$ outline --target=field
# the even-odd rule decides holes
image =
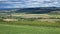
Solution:
[[[60,34],[60,15],[52,15],[52,14],[12,14],[13,17],[12,17],[12,19],[15,19],[15,18],[18,19],[18,21],[3,21],[3,19],[0,19],[0,34]],[[7,18],[4,15],[5,19]],[[9,19],[8,17],[7,19]],[[14,17],[14,18],[13,18]]]
[[[19,25],[21,26],[13,25],[0,24],[0,34],[60,34],[60,28],[52,27],[41,27],[31,26],[27,26]]]

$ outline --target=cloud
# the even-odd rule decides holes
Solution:
[[[0,0],[0,8],[23,8],[36,7],[60,7],[60,0]]]

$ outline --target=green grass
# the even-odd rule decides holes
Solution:
[[[48,21],[44,21],[32,20],[33,21],[29,20],[19,20],[21,21],[11,22],[0,21],[0,24],[5,24],[16,25],[24,25],[35,26],[41,26],[52,27],[60,27],[60,21],[55,22],[53,21],[54,22]]]
[[[32,26],[28,26],[18,25],[20,26],[16,25],[10,25],[4,24],[0,24],[0,34],[60,34],[60,28],[50,27],[42,27]]]
[[[1,20],[0,23],[0,34],[60,34],[60,23],[56,22],[52,23],[54,22],[47,22],[43,21],[42,23],[42,21],[34,20],[30,21],[32,20],[22,20],[15,22],[6,22]]]
[[[60,19],[51,19],[47,19],[47,21],[43,21],[46,19],[31,19],[33,20],[29,19],[19,19],[19,21],[13,22],[8,22],[0,20],[0,34],[60,34]],[[30,14],[26,15],[28,17],[30,17],[31,15],[34,16],[42,16],[44,18],[45,17],[49,17],[53,16],[53,18],[55,17],[60,18],[60,15],[46,15],[42,14],[44,15],[40,14],[42,15],[35,14],[37,15],[33,14],[35,15],[31,14]],[[21,16],[25,17],[25,15],[24,15],[22,14]]]

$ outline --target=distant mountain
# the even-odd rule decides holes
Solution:
[[[5,12],[3,13],[7,12],[11,12],[19,10],[21,8],[2,8],[4,9],[0,9],[0,12]]]
[[[19,13],[19,12],[30,13],[38,13],[36,14],[41,13],[48,13],[54,11],[60,11],[60,8],[58,7],[39,7],[37,8],[25,8],[15,11]]]
[[[11,11],[9,12],[15,11],[17,13],[38,13],[36,14],[41,13],[49,13],[53,11],[60,11],[60,7],[38,7],[36,8],[10,8],[4,9],[0,9],[0,12],[7,12]]]
[[[21,9],[19,8],[0,8],[0,12],[2,10],[12,10]]]

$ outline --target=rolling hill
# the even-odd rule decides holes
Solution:
[[[56,11],[60,12],[60,8],[58,7],[39,7],[35,8],[12,8],[0,9],[0,12],[13,12],[14,11],[16,13],[38,13],[36,14],[45,13],[49,13],[55,11]]]

